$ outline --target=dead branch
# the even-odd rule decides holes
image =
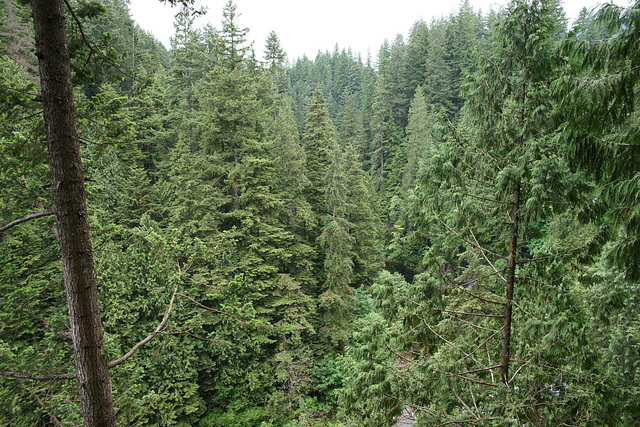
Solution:
[[[490,336],[478,346],[477,346],[475,350],[472,351],[469,355],[464,357],[466,358],[478,351],[481,348],[490,340],[504,329],[504,326],[500,328],[500,329]]]
[[[186,295],[181,293],[178,293],[175,295],[183,297],[189,300],[200,307],[208,311],[212,311],[213,312],[230,316],[232,316],[230,313],[208,307],[202,304],[190,297]]]
[[[485,298],[474,294],[463,287],[460,286],[460,284],[451,279],[447,273],[442,269],[442,266],[436,263],[436,266],[440,269],[441,273],[445,278],[450,283],[456,286],[461,290],[471,296],[481,301],[493,304],[499,305],[503,305],[506,303],[490,300]],[[470,283],[471,284],[475,283],[485,278],[493,276],[500,273],[496,272],[489,274],[483,276],[477,279],[472,280]]]
[[[53,413],[44,403],[39,397],[36,393],[32,395],[34,396],[36,401],[39,405],[49,416],[52,423],[57,427],[63,427],[62,423],[61,423]]]
[[[471,234],[478,248],[480,248],[481,253],[483,257],[491,267],[494,271],[502,280],[505,284],[507,280],[487,257],[485,251],[486,251],[479,243],[471,227],[469,227],[469,231]]]
[[[160,323],[153,332],[152,332],[145,338],[132,347],[127,353],[118,359],[108,363],[108,368],[114,367],[122,363],[134,354],[137,350],[156,336],[165,326],[170,316],[174,303],[177,292],[178,286],[178,282],[174,288],[173,293],[171,297],[168,309]]]
[[[526,362],[520,366],[513,375],[511,379],[510,378],[509,383],[511,383],[515,378],[520,371],[521,370],[528,364]]]
[[[454,376],[469,381],[476,383],[494,387],[498,387],[498,384],[495,384],[467,377],[463,375],[455,373],[445,372],[435,368],[438,372],[442,373],[447,376]]]
[[[499,254],[495,252],[489,250],[478,245],[463,237],[460,233],[456,231],[440,218],[438,218],[442,225],[443,225],[452,233],[468,244],[482,251],[485,251],[501,259],[506,260],[508,257]]]
[[[35,375],[16,372],[8,371],[0,371],[0,376],[10,377],[19,379],[40,380],[61,380],[76,379],[76,373],[64,374],[60,374],[46,375],[48,374],[40,375]]]
[[[456,349],[461,353],[465,355],[465,357],[469,357],[480,366],[487,367],[483,363],[476,359],[472,354],[468,354],[461,348],[452,342],[448,340],[441,335],[436,332],[423,318],[423,324],[435,335],[440,339],[452,347]]]
[[[165,326],[169,318],[173,308],[178,287],[178,284],[176,284],[166,313],[161,321],[154,331],[142,340],[133,346],[126,354],[119,358],[108,363],[108,368],[112,368],[122,363],[132,356],[137,350],[157,335]],[[64,380],[76,378],[77,373],[46,375],[36,375],[7,371],[0,371],[0,376],[22,379],[39,380]]]
[[[455,311],[451,310],[439,309],[434,309],[443,312],[457,314],[481,317],[496,318],[504,318],[504,315],[496,315],[480,313],[472,313]]]
[[[474,420],[476,419],[472,420],[452,421],[450,421],[439,424],[435,427],[438,427],[447,425],[458,424],[462,424],[475,423],[479,420]],[[493,420],[496,418],[486,418],[483,420],[488,421]]]
[[[473,392],[473,388],[471,382],[469,385],[470,392],[472,399],[472,401],[476,410],[476,413],[479,414],[480,414],[480,412],[477,405],[474,393]]]
[[[476,418],[476,420],[480,420],[480,417],[472,411],[466,403],[460,398],[458,394],[453,387],[452,389],[454,392],[457,400],[462,404],[464,408]]]
[[[56,215],[54,210],[43,211],[34,213],[13,221],[5,225],[0,227],[0,233],[2,233],[16,225],[35,219],[52,215]]]
[[[464,375],[472,373],[480,372],[484,372],[493,369],[498,368],[501,366],[499,365],[493,365],[495,366],[490,366],[488,367],[462,372],[455,375]]]

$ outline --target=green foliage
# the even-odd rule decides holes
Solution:
[[[71,2],[75,14],[67,19],[77,93],[77,109],[107,351],[112,361],[153,332],[174,301],[165,327],[124,363],[111,370],[118,420],[121,425],[284,426],[395,425],[400,416],[411,416],[417,425],[634,425],[638,423],[638,274],[640,181],[637,145],[638,7],[607,6],[593,14],[584,10],[564,43],[565,18],[556,0],[514,0],[503,10],[482,17],[465,1],[454,15],[427,23],[418,20],[407,34],[382,44],[375,65],[339,48],[287,64],[285,50],[274,31],[267,37],[263,64],[256,59],[238,6],[227,1],[220,28],[196,29],[193,1],[168,1],[180,8],[170,53],[131,21],[127,1]],[[53,216],[11,226],[0,237],[0,371],[42,374],[73,372]],[[39,109],[27,9],[10,1],[0,4],[0,226],[52,206]],[[27,381],[0,376],[0,418],[11,425],[80,424],[75,382]],[[512,306],[509,341],[503,338],[506,305]],[[508,376],[503,380],[499,356],[508,345]],[[405,275],[381,272],[382,264]]]

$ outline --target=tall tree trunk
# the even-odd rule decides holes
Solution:
[[[79,393],[85,426],[115,426],[115,417],[100,314],[87,211],[82,166],[76,124],[76,119],[63,9],[63,0],[32,0],[32,7],[39,64],[53,194],[57,219],[65,286],[74,351]]]
[[[509,252],[509,256],[507,261],[506,284],[506,291],[504,313],[504,322],[502,330],[502,337],[500,359],[500,372],[502,381],[507,385],[509,380],[508,378],[510,359],[510,347],[512,320],[512,304],[514,289],[516,269],[516,261],[518,237],[520,196],[520,185],[518,182],[514,190],[513,210],[511,213],[511,230]]]

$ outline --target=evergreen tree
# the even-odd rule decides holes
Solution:
[[[495,41],[491,56],[483,60],[469,87],[470,112],[474,114],[473,127],[479,132],[468,140],[458,133],[448,151],[441,151],[434,156],[426,176],[430,182],[422,203],[432,207],[434,225],[440,223],[442,233],[451,235],[436,244],[434,235],[432,251],[446,247],[448,238],[461,240],[451,242],[449,257],[443,256],[438,262],[443,274],[452,284],[451,292],[446,292],[447,312],[459,315],[439,323],[441,332],[454,330],[455,318],[464,313],[464,321],[493,330],[492,335],[470,344],[475,348],[486,347],[487,360],[472,355],[457,337],[455,348],[475,363],[458,367],[466,374],[450,373],[455,364],[434,368],[454,377],[465,378],[468,372],[483,372],[474,380],[489,383],[501,382],[509,387],[503,389],[505,398],[491,413],[496,417],[520,417],[539,420],[543,411],[562,419],[574,417],[573,412],[589,411],[589,403],[574,400],[571,412],[556,413],[544,405],[545,395],[530,390],[526,396],[509,390],[517,383],[520,391],[541,381],[553,384],[554,379],[536,365],[542,360],[554,370],[580,363],[573,360],[574,354],[552,348],[559,342],[551,340],[548,347],[536,350],[535,342],[549,340],[554,328],[554,320],[537,322],[539,336],[528,333],[527,319],[513,310],[517,307],[528,313],[536,313],[543,307],[558,313],[570,311],[584,315],[574,299],[567,305],[559,301],[551,307],[540,301],[545,296],[536,292],[534,283],[546,282],[537,276],[536,260],[541,254],[532,243],[536,235],[535,221],[547,221],[569,207],[556,197],[564,193],[566,198],[576,189],[569,184],[573,180],[561,158],[550,154],[558,151],[547,135],[554,130],[553,116],[542,112],[551,110],[551,99],[547,83],[554,75],[558,61],[554,54],[554,38],[563,19],[556,1],[513,1],[500,19],[494,31]],[[584,318],[577,315],[571,326],[574,341],[586,340]],[[469,286],[469,298],[461,298],[467,291],[455,284]],[[489,321],[494,316],[500,320],[501,327]],[[450,348],[451,339],[444,336],[445,347]],[[445,362],[440,353],[432,360]],[[542,405],[535,410],[529,399]],[[552,262],[547,271],[558,271]],[[575,380],[572,387],[585,387]],[[578,399],[561,393],[560,398]],[[520,364],[518,369],[511,368],[514,363]],[[458,253],[461,243],[466,248]],[[477,390],[474,397],[481,400]]]
[[[191,9],[185,7],[176,15],[174,24],[175,34],[171,41],[170,69],[171,73],[171,87],[174,92],[173,96],[178,102],[177,106],[186,109],[190,114],[195,107],[197,86],[204,76],[206,71],[205,52],[205,46],[203,42],[203,37],[200,31],[194,28],[194,21],[195,17]]]
[[[449,79],[452,74],[450,63],[447,61],[446,44],[446,33],[449,23],[445,21],[441,21],[432,23],[430,34],[430,47],[426,62],[426,78],[424,88],[426,97],[429,103],[438,107],[438,109],[444,111],[450,115],[455,114],[454,99],[457,94],[454,87]]]
[[[0,21],[0,47],[2,51],[25,70],[26,70],[30,80],[36,82],[38,73],[37,66],[37,61],[33,52],[35,45],[34,36],[29,24],[29,14],[28,9],[19,3],[12,0],[5,0],[4,4],[1,8],[2,13]]]
[[[316,89],[307,110],[305,129],[303,137],[303,146],[306,158],[307,174],[310,184],[308,199],[316,214],[321,216],[326,212],[325,195],[325,182],[332,160],[331,156],[336,144],[335,133],[323,95],[320,89]]]
[[[414,196],[414,189],[418,184],[421,166],[430,160],[435,153],[437,144],[436,117],[433,111],[434,107],[428,104],[421,85],[419,86],[412,101],[406,131],[406,137],[402,147],[405,154],[406,162],[403,169],[402,183],[391,202],[389,216],[393,224],[393,228],[390,241],[387,247],[387,259],[411,269],[417,269],[422,263],[422,258],[424,251],[422,243],[418,237],[419,233],[415,226],[412,213],[406,209]]]
[[[636,261],[640,243],[639,224],[635,202],[639,193],[637,187],[640,153],[637,148],[638,114],[634,107],[637,97],[637,86],[640,75],[639,58],[637,54],[640,38],[640,5],[637,1],[630,9],[610,5],[602,8],[596,15],[596,24],[615,36],[595,41],[582,39],[566,41],[563,51],[569,55],[573,65],[565,77],[556,81],[557,97],[562,100],[562,112],[567,118],[562,127],[561,139],[568,147],[567,154],[572,165],[589,173],[599,181],[608,184],[602,187],[600,197],[605,203],[594,207],[593,212],[611,212],[611,236],[616,243],[609,256],[610,260],[627,271],[630,279],[634,280],[640,277],[640,265]],[[606,206],[615,206],[613,213]]]
[[[429,35],[430,31],[428,26],[424,21],[420,20],[415,22],[411,29],[406,47],[405,60],[405,65],[409,88],[410,97],[420,85],[424,85],[427,77],[427,60],[430,47]]]
[[[349,144],[345,147],[343,166],[344,179],[347,184],[346,200],[348,204],[348,208],[345,214],[345,218],[350,225],[349,232],[352,237],[353,287],[367,286],[371,283],[381,266],[379,261],[380,251],[380,241],[381,225],[379,219],[374,210],[375,202],[375,195],[369,180],[362,169],[360,160],[353,146]]]
[[[482,42],[482,20],[474,13],[468,0],[466,0],[460,7],[457,15],[452,18],[446,29],[446,59],[448,63],[451,74],[447,80],[452,89],[451,100],[454,114],[462,108],[464,102],[462,94],[462,84],[466,75],[474,71],[476,60],[474,56],[474,51],[479,47]]]
[[[598,23],[595,18],[595,11],[590,11],[586,8],[582,8],[579,13],[573,25],[572,31],[575,35],[575,38],[581,40],[602,40],[610,35],[602,23]]]
[[[324,280],[323,291],[319,298],[320,306],[323,310],[323,324],[320,337],[329,342],[336,348],[341,348],[347,342],[349,316],[348,312],[353,270],[352,250],[353,238],[349,233],[349,229],[353,226],[345,218],[347,210],[350,206],[347,201],[347,191],[343,167],[342,153],[335,143],[331,154],[332,160],[327,171],[325,192],[326,196],[327,220],[318,241],[325,254],[323,276]]]
[[[274,121],[277,117],[277,102],[279,94],[286,93],[287,89],[287,83],[284,65],[286,58],[286,54],[281,45],[276,33],[272,31],[269,35],[266,43],[265,58],[269,72],[270,70],[272,84],[274,107]]]

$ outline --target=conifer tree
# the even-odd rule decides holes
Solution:
[[[592,411],[591,401],[580,399],[581,393],[557,393],[549,404],[545,393],[535,388],[542,382],[559,389],[570,383],[575,390],[589,387],[577,377],[558,384],[552,373],[574,368],[582,374],[594,357],[590,351],[577,355],[588,338],[585,308],[567,283],[561,282],[565,298],[559,301],[545,297],[550,278],[537,276],[542,270],[563,276],[563,264],[555,262],[560,258],[568,262],[571,253],[536,246],[536,221],[553,222],[554,216],[572,206],[565,202],[577,194],[572,177],[548,134],[554,131],[553,115],[542,113],[550,110],[552,103],[547,82],[557,73],[553,45],[557,27],[561,21],[556,1],[514,1],[500,18],[494,34],[496,41],[489,57],[482,61],[468,89],[468,109],[463,118],[467,127],[455,127],[446,142],[432,145],[417,189],[419,226],[428,237],[428,252],[424,260],[430,270],[404,295],[394,299],[388,287],[379,289],[380,306],[405,315],[399,323],[389,323],[374,345],[353,354],[369,356],[357,369],[366,369],[371,363],[386,374],[368,375],[365,371],[353,387],[383,387],[394,392],[389,397],[396,398],[366,410],[395,414],[400,401],[415,409],[424,424],[475,422],[484,424],[501,420],[549,420],[571,423]],[[573,320],[563,331],[577,347],[570,351],[558,338],[557,319],[572,313]],[[387,369],[389,360],[371,350],[387,346],[398,350],[390,359],[406,369]],[[555,404],[564,401],[572,408],[558,413]],[[381,415],[375,412],[362,414],[363,419]],[[411,339],[411,333],[424,334],[421,340]],[[430,388],[417,391],[426,380]],[[553,311],[551,319],[540,313]],[[414,127],[409,137],[419,135]]]
[[[349,232],[353,239],[352,244],[353,277],[352,282],[354,287],[367,286],[372,282],[381,266],[379,260],[380,256],[381,226],[380,221],[374,210],[376,200],[372,185],[362,169],[360,159],[352,145],[347,144],[344,151],[343,169],[344,179],[347,184],[346,200],[348,207],[344,217],[350,225]]]
[[[347,342],[349,316],[348,312],[353,270],[352,250],[353,238],[348,231],[354,226],[345,219],[346,212],[349,207],[347,200],[347,190],[343,169],[342,153],[335,143],[332,153],[332,161],[327,172],[325,189],[327,214],[326,223],[318,240],[324,252],[323,291],[319,298],[320,307],[323,311],[323,323],[320,336],[337,348],[341,348]]]
[[[486,360],[456,345],[455,347],[476,363],[459,368],[467,372],[461,376],[455,372],[450,374],[462,379],[471,372],[483,372],[476,379],[481,382],[526,388],[539,381],[553,382],[548,373],[535,367],[539,360],[555,359],[552,369],[562,369],[563,360],[570,360],[573,355],[550,349],[559,342],[552,342],[544,349],[536,350],[524,325],[527,314],[541,308],[536,283],[545,283],[545,278],[536,278],[536,251],[532,244],[535,230],[533,220],[550,221],[552,216],[569,207],[556,197],[576,189],[567,184],[572,180],[560,156],[551,154],[558,150],[547,135],[554,130],[553,116],[545,113],[552,105],[547,83],[557,72],[557,59],[554,55],[554,38],[562,21],[558,3],[554,1],[512,1],[496,26],[491,56],[482,60],[470,86],[469,103],[477,136],[466,139],[460,134],[454,135],[448,151],[439,151],[430,162],[427,176],[431,190],[423,201],[434,209],[433,220],[449,236],[437,244],[432,238],[433,250],[447,246],[446,239],[455,239],[467,247],[460,254],[453,243],[449,257],[440,257],[440,268],[453,286],[458,283],[469,287],[469,299],[456,299],[452,289],[446,313],[458,313],[451,320],[439,323],[451,329],[455,318],[464,314],[466,321],[490,328],[493,332],[485,341],[473,344],[479,348],[485,346]],[[505,402],[502,410],[491,411],[496,416],[519,416],[538,420],[543,407],[537,409],[504,388],[510,399],[517,399],[516,407]],[[548,339],[553,327],[552,321],[539,323],[541,339]],[[582,333],[584,339],[583,319],[575,318],[574,343]],[[557,303],[552,305],[554,311],[573,310],[577,313],[581,309]],[[544,401],[544,395],[532,393],[531,398],[538,403]],[[489,322],[491,318],[499,319],[500,325]],[[557,417],[572,417],[568,412]],[[453,261],[456,256],[464,263]]]
[[[572,165],[591,174],[597,181],[608,184],[603,186],[600,197],[609,206],[615,206],[611,221],[611,237],[615,242],[615,249],[609,252],[609,258],[615,265],[626,270],[630,279],[635,280],[640,276],[640,264],[636,261],[640,248],[640,219],[636,207],[639,192],[638,181],[640,158],[637,142],[638,129],[637,88],[640,77],[640,59],[637,53],[640,45],[640,3],[636,1],[633,5],[627,8],[610,5],[602,8],[596,15],[595,24],[613,36],[599,40],[581,39],[579,30],[573,34],[577,39],[567,41],[563,47],[564,53],[568,54],[574,66],[568,69],[567,75],[556,81],[556,96],[561,100],[562,112],[568,119],[562,124],[561,140],[568,146],[568,158]],[[600,205],[593,212],[611,212],[608,207]]]
[[[292,384],[308,383],[308,378],[290,378],[293,382],[277,380],[274,374],[282,369],[292,375],[309,375],[308,369],[286,370],[286,362],[307,364],[303,360],[305,342],[314,331],[309,319],[316,306],[307,293],[315,284],[310,261],[313,257],[313,250],[306,238],[293,233],[303,231],[315,221],[304,199],[304,160],[284,97],[273,100],[273,73],[260,67],[245,44],[246,29],[239,28],[235,4],[229,2],[224,9],[223,30],[211,35],[216,51],[212,57],[211,69],[201,87],[205,89],[201,99],[200,127],[203,139],[198,157],[205,156],[209,159],[200,165],[208,168],[207,175],[212,178],[210,191],[219,195],[219,204],[207,207],[215,213],[216,238],[223,242],[214,275],[224,292],[208,299],[219,311],[229,306],[251,313],[251,326],[242,333],[236,331],[237,325],[225,331],[228,321],[213,318],[211,328],[220,336],[226,337],[243,357],[246,366],[239,368],[230,353],[224,352],[214,354],[207,376],[218,402],[234,403],[249,411],[258,406],[265,406],[270,396],[281,404],[297,405],[294,391],[286,395],[285,401],[278,401],[284,395],[273,392],[273,387],[295,388]],[[259,385],[263,399],[259,402],[251,402],[246,395],[248,384],[243,384],[244,379],[260,376]],[[226,380],[238,385],[234,390],[227,390],[222,384]],[[192,200],[191,204],[198,207],[202,200]],[[204,205],[201,212],[207,213]]]
[[[393,226],[390,242],[387,247],[387,258],[407,268],[417,270],[422,263],[423,250],[412,214],[407,208],[415,194],[414,189],[419,184],[420,169],[425,162],[429,161],[436,152],[437,141],[435,135],[436,118],[433,112],[434,107],[428,104],[423,88],[419,86],[416,91],[410,107],[406,136],[402,146],[406,160],[403,168],[402,183],[391,202],[389,216]]]
[[[453,115],[455,111],[453,98],[457,95],[449,78],[452,74],[450,63],[447,61],[446,42],[446,33],[449,23],[445,21],[437,21],[431,24],[430,35],[430,47],[427,55],[426,64],[426,77],[424,85],[425,95],[429,104],[437,106],[439,110],[446,111],[449,115]]]
[[[412,96],[419,85],[424,85],[427,77],[427,59],[430,48],[430,31],[426,22],[421,20],[415,22],[410,31],[404,58],[410,96]]]
[[[464,102],[462,92],[462,84],[466,75],[474,71],[476,60],[474,56],[474,51],[479,47],[482,42],[482,21],[474,12],[468,0],[465,0],[461,5],[457,15],[453,16],[451,21],[446,27],[446,57],[449,67],[451,73],[447,80],[447,84],[451,86],[452,92],[450,101],[453,107],[453,112],[456,113],[462,108]]]
[[[321,89],[316,89],[307,108],[305,130],[303,136],[303,146],[306,158],[307,174],[310,184],[308,199],[316,214],[321,216],[326,212],[325,195],[325,182],[332,160],[331,156],[336,144],[335,137],[335,132]]]
[[[278,95],[286,92],[287,88],[287,82],[284,70],[284,65],[286,58],[286,54],[281,45],[276,33],[271,31],[266,42],[265,58],[269,72],[270,71],[272,84],[274,108],[274,121],[277,117],[277,101]]]
[[[179,106],[186,109],[189,115],[188,119],[192,120],[192,111],[195,107],[197,86],[201,81],[206,71],[206,67],[203,37],[200,31],[194,28],[194,21],[195,17],[192,10],[184,6],[176,16],[174,22],[175,34],[171,41],[170,67],[171,73],[171,88],[173,92],[173,96]]]

